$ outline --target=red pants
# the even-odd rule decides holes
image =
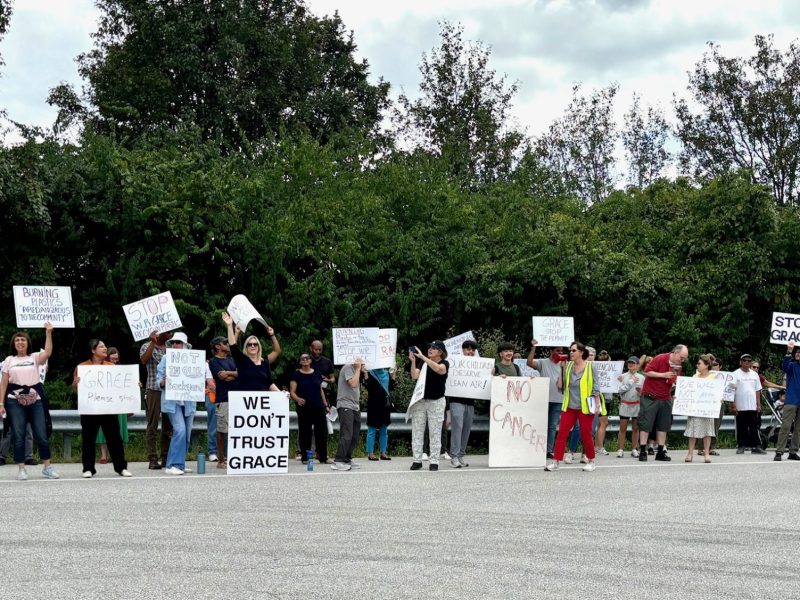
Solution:
[[[592,427],[594,418],[594,414],[583,414],[581,410],[568,408],[566,411],[562,412],[557,436],[554,447],[554,460],[559,461],[563,460],[567,439],[576,422],[580,421],[580,434],[585,454],[588,460],[594,460],[595,456],[594,442],[592,436]]]

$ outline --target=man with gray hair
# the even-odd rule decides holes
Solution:
[[[669,353],[658,354],[649,362],[644,371],[645,381],[642,388],[640,402],[639,425],[639,461],[647,462],[647,441],[649,433],[655,428],[658,447],[655,460],[660,461],[671,461],[665,450],[666,434],[671,428],[673,400],[672,395],[672,387],[682,372],[682,363],[688,359],[689,353],[687,346],[678,343]]]

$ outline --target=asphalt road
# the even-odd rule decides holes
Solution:
[[[683,464],[683,451],[675,450],[670,464],[601,457],[597,471],[584,474],[577,465],[552,474],[540,470],[488,470],[486,456],[470,457],[471,468],[455,470],[443,462],[439,473],[408,471],[409,458],[377,463],[361,461],[362,469],[341,473],[319,465],[313,474],[293,460],[288,476],[224,476],[211,465],[206,475],[169,476],[132,463],[133,479],[122,479],[104,464],[95,479],[80,480],[80,465],[57,465],[62,480],[42,481],[39,468],[29,468],[30,481],[16,482],[16,466],[0,467],[0,492],[4,501],[0,555],[4,598],[454,598],[704,598],[800,598],[796,563],[800,540],[800,463],[772,463],[771,458],[725,452],[711,464]]]

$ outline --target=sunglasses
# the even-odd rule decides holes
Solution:
[[[310,357],[308,356],[301,356],[299,360],[303,361],[304,360],[310,360]]]
[[[260,344],[256,342],[249,342],[245,345],[248,347],[258,347]]]
[[[570,349],[569,352],[571,353],[576,352],[580,352],[580,350],[576,348],[574,349]]]

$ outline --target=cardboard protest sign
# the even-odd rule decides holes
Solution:
[[[625,361],[594,361],[593,364],[595,379],[595,384],[601,393],[606,394],[611,394],[618,393],[621,382],[617,379],[623,372],[625,365]]]
[[[540,377],[541,375],[538,370],[532,368],[527,365],[527,359],[514,359],[513,362],[515,364],[520,368],[521,375],[527,377]]]
[[[173,401],[194,402],[205,402],[205,351],[200,350],[176,349],[166,348],[166,368],[165,399]]]
[[[255,308],[245,295],[239,294],[232,298],[226,310],[235,323],[242,331],[246,330],[247,326],[251,320],[256,320],[267,328],[267,323],[265,320]]]
[[[574,317],[536,316],[532,318],[533,334],[533,338],[537,340],[539,347],[567,347],[575,340],[574,331]]]
[[[458,355],[462,355],[462,343],[469,340],[476,341],[472,331],[468,331],[443,341],[447,350],[448,356]],[[479,356],[479,353],[476,348],[475,356]]]
[[[388,329],[379,329],[378,334],[378,346],[376,354],[376,359],[374,364],[368,364],[369,369],[389,368],[390,369],[395,368],[396,362],[397,328],[390,328]]]
[[[449,396],[482,400],[488,400],[491,395],[491,383],[494,364],[494,359],[471,356],[456,355],[448,357],[449,366],[445,395]]]
[[[409,420],[412,406],[423,399],[425,387],[427,370],[427,364],[424,364],[420,370],[420,374],[411,397],[409,403],[406,413],[406,423]]]
[[[783,345],[786,346],[790,341],[800,345],[800,315],[780,312],[772,312],[772,322],[770,330],[770,343]]]
[[[675,398],[672,411],[673,415],[680,415],[710,418],[718,418],[719,416],[725,382],[720,378],[712,378],[686,377],[682,376],[677,378],[675,393]]]
[[[289,398],[284,392],[238,392],[230,391],[229,396],[229,426],[227,452],[227,474],[271,474],[288,473],[289,428]]]
[[[160,333],[180,328],[182,324],[170,291],[168,291],[122,306],[135,341],[139,341],[148,338],[153,331]]]
[[[15,304],[16,324],[18,328],[39,328],[49,321],[56,328],[74,328],[74,314],[70,287],[54,286],[13,286],[13,292]]]
[[[358,358],[365,362],[368,369],[373,367],[378,355],[379,337],[379,328],[362,327],[360,328],[333,328],[332,332],[334,357],[333,361],[335,365],[343,365],[352,363]]]
[[[508,377],[493,377],[492,382],[489,445],[489,467],[542,467],[546,464],[547,444],[547,420],[549,389],[549,378]]]
[[[126,414],[141,410],[141,390],[139,386],[139,365],[78,365],[78,414]]]
[[[722,399],[723,402],[734,402],[735,400],[736,384],[734,376],[732,372],[722,371],[712,371],[717,379],[721,379],[724,383]]]

